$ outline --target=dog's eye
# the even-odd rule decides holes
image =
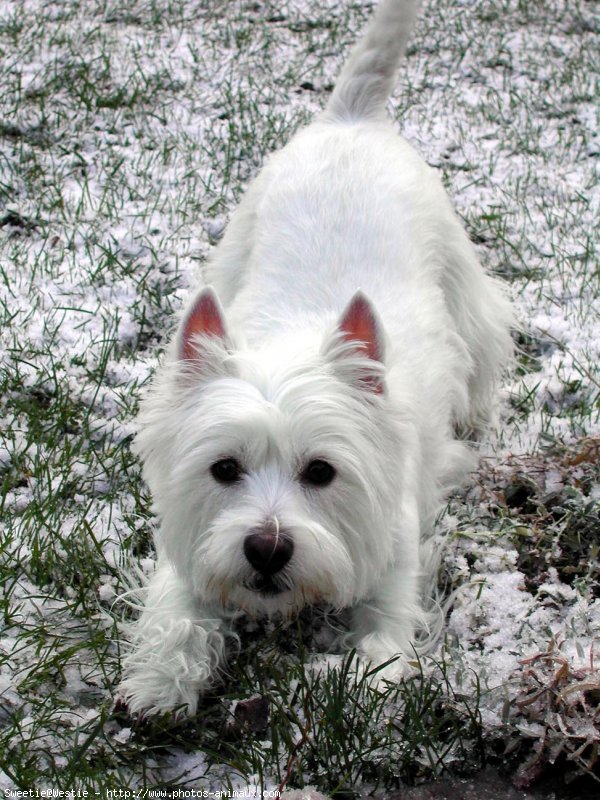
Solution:
[[[316,486],[326,486],[332,482],[336,474],[335,468],[327,462],[321,459],[315,459],[306,466],[301,475],[301,480],[306,483]]]
[[[237,460],[233,458],[225,458],[214,463],[210,468],[211,473],[213,477],[217,482],[227,484],[236,482],[240,479],[243,469]]]

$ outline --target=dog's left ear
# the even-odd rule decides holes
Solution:
[[[383,328],[378,315],[371,302],[362,291],[358,290],[353,296],[339,319],[337,329],[341,337],[342,342],[351,344],[350,352],[364,356],[369,360],[359,376],[360,386],[374,393],[379,394],[384,392],[383,365],[385,350],[385,338]],[[343,353],[348,353],[348,347],[343,347]]]

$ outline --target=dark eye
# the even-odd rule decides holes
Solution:
[[[232,458],[225,458],[214,463],[210,468],[211,473],[213,477],[217,482],[225,484],[234,483],[238,481],[242,474],[242,467],[236,459]]]
[[[321,459],[315,459],[306,466],[301,475],[301,480],[306,483],[316,486],[326,486],[332,482],[336,474],[335,468],[327,462]]]

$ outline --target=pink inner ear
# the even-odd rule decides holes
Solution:
[[[339,327],[346,341],[355,341],[363,344],[362,349],[369,358],[376,361],[383,361],[383,345],[378,321],[368,300],[361,292],[357,292],[351,300],[340,321]]]
[[[379,322],[369,300],[361,291],[357,291],[351,300],[340,321],[339,328],[343,335],[344,340],[350,342],[356,342],[357,346],[368,358],[379,362],[383,362],[384,349],[383,336]],[[377,376],[364,376],[363,382],[370,390],[377,394],[383,393],[384,387],[381,379]]]
[[[212,336],[224,339],[226,335],[225,324],[221,308],[215,293],[211,288],[207,287],[199,295],[183,321],[180,333],[179,358],[185,360],[195,360],[198,356],[197,349],[194,343],[195,336],[200,335]]]

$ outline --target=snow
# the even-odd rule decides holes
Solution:
[[[3,48],[1,119],[30,136],[0,135],[0,182],[9,189],[0,204],[0,218],[16,215],[0,229],[0,364],[10,377],[0,412],[0,471],[18,475],[5,495],[2,518],[11,539],[0,557],[11,575],[21,565],[10,586],[11,624],[0,635],[2,703],[22,711],[21,731],[36,729],[34,710],[18,685],[39,660],[35,641],[17,636],[35,625],[76,637],[72,586],[55,593],[51,573],[38,585],[30,571],[35,547],[48,548],[64,561],[88,525],[108,566],[88,592],[109,610],[119,589],[108,570],[123,564],[123,543],[144,525],[131,489],[138,467],[123,464],[120,454],[133,434],[136,398],[156,365],[162,340],[189,287],[196,283],[203,259],[222,233],[239,194],[266,155],[321,106],[354,33],[336,41],[333,28],[292,28],[285,20],[305,21],[342,13],[340,0],[289,0],[282,23],[262,25],[266,6],[232,2],[227,15],[184,0],[152,20],[152,3],[77,3],[25,1],[0,3],[0,17],[7,27],[25,20],[26,42]],[[600,437],[598,401],[600,350],[600,289],[591,264],[597,263],[598,175],[598,131],[591,60],[595,40],[587,6],[552,0],[525,20],[516,0],[496,19],[482,19],[481,3],[441,4],[435,13],[423,15],[404,77],[390,105],[408,139],[444,174],[455,205],[478,240],[483,262],[508,277],[520,324],[532,342],[533,372],[509,378],[507,394],[531,399],[525,411],[503,426],[485,452],[487,470],[503,481],[524,468],[550,493],[580,486],[584,470],[546,457],[548,441],[575,453],[583,440]],[[457,589],[444,647],[456,682],[473,670],[486,686],[481,717],[489,733],[505,726],[505,698],[515,699],[525,659],[547,650],[553,640],[573,672],[599,663],[600,601],[563,582],[553,566],[534,594],[527,590],[512,538],[489,530],[483,517],[463,536],[470,498],[457,500],[440,523],[450,539],[445,563]],[[84,648],[64,672],[65,725],[93,721],[96,711],[77,704],[92,684],[110,704],[107,677],[95,668],[94,653]],[[76,421],[64,423],[58,444],[35,432],[20,400],[34,390],[42,407],[65,397]],[[182,774],[201,783],[207,768],[203,755],[174,751],[164,769],[165,781]],[[97,107],[84,95],[86,78],[108,97],[118,86],[143,98],[129,105]],[[64,493],[66,497],[31,536],[31,509]],[[533,738],[546,730],[536,722],[516,721]],[[600,502],[598,484],[580,490],[586,502]],[[582,62],[568,81],[557,78],[564,64],[576,64]],[[85,112],[73,105],[72,87],[92,106]],[[112,738],[123,745],[130,740],[130,728],[117,728]],[[43,110],[30,98],[47,91],[52,94]],[[368,3],[354,9],[354,25],[367,16]],[[54,39],[35,35],[38,16]],[[315,91],[299,90],[302,80],[311,80]],[[0,771],[0,789],[14,786]],[[321,797],[306,790],[287,797]],[[152,561],[144,556],[140,568],[150,572]],[[490,502],[484,491],[474,502]]]

